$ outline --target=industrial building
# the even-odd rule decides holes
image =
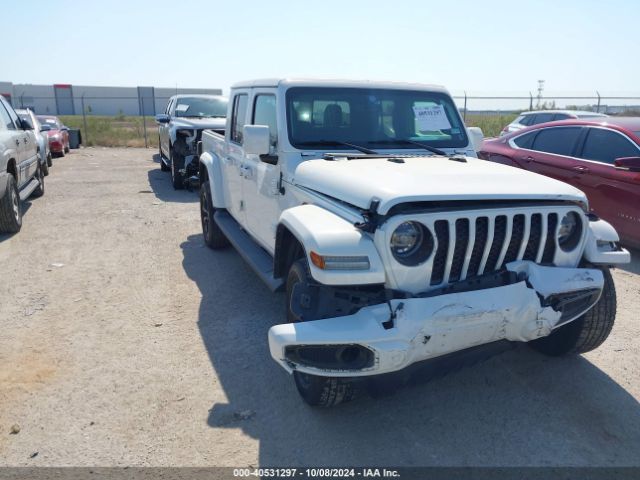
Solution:
[[[65,84],[42,85],[22,84],[16,84],[0,81],[0,93],[16,108],[31,108],[36,114],[80,115],[84,112],[93,115],[154,115],[164,110],[168,100],[172,95],[193,93],[219,95],[223,93],[221,89],[173,88],[161,88],[145,86],[133,87],[87,86]]]

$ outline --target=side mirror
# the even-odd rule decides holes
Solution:
[[[44,132],[49,131],[51,130],[51,126],[47,124],[42,124],[40,130],[40,132]]]
[[[243,131],[243,147],[245,154],[265,155],[269,154],[270,148],[270,131],[268,126],[262,125],[245,125]]]
[[[482,145],[484,137],[483,133],[481,128],[477,127],[467,127],[467,131],[474,149],[477,152],[481,150]]]
[[[170,118],[169,115],[165,114],[157,114],[155,117],[156,122],[160,124],[166,124],[170,122]]]
[[[640,157],[623,157],[615,159],[614,164],[615,168],[628,171],[635,172],[640,172]]]
[[[20,128],[23,130],[33,130],[34,128],[30,121],[29,121],[25,119],[20,119]]]

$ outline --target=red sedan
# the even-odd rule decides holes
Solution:
[[[610,117],[599,121],[576,120],[566,120],[540,124],[508,134],[499,138],[485,140],[481,149],[478,153],[480,158],[525,169],[569,183],[580,189],[587,195],[592,212],[612,224],[619,234],[623,243],[640,248],[640,118]]]
[[[38,115],[37,117],[41,124],[41,130],[48,135],[50,149],[53,155],[62,157],[69,152],[69,138],[68,129],[56,116],[42,115]]]

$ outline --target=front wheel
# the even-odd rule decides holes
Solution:
[[[351,400],[356,397],[356,389],[353,380],[349,378],[320,376],[294,371],[293,375],[298,392],[306,403],[312,406],[327,407],[332,407]],[[287,321],[291,323],[312,320],[311,318],[301,318],[296,315],[291,307],[294,287],[300,283],[310,284],[312,280],[306,258],[301,258],[293,263],[289,271],[286,286],[286,295]]]
[[[19,194],[16,182],[14,176],[9,174],[4,195],[0,199],[0,232],[5,233],[16,233],[20,231],[22,224],[22,214]]]
[[[200,191],[200,202],[201,220],[204,240],[206,245],[212,249],[218,249],[226,247],[229,243],[227,239],[215,221],[214,218],[215,209],[212,204],[209,181],[205,181],[201,186]]]
[[[44,173],[42,165],[38,163],[38,165],[35,177],[39,183],[38,187],[32,192],[31,196],[34,198],[42,197],[45,193],[44,178]]]
[[[615,321],[617,304],[615,287],[609,268],[603,268],[604,285],[601,297],[595,306],[579,318],[559,328],[549,336],[532,341],[528,344],[536,350],[550,356],[559,356],[569,354],[582,354],[596,349],[608,338]]]
[[[183,168],[184,158],[174,153],[172,148],[170,146],[171,168],[172,184],[175,190],[179,190],[184,188],[184,177],[182,173],[180,173],[180,169]]]
[[[47,161],[47,165],[48,167],[52,167],[52,157],[51,153],[48,153],[46,161]]]
[[[41,164],[43,174],[44,176],[48,176],[49,174],[49,167],[47,161],[45,160],[46,161]]]

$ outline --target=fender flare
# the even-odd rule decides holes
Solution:
[[[318,282],[325,285],[359,285],[384,284],[386,279],[384,265],[376,248],[372,236],[358,229],[354,225],[343,218],[327,210],[316,205],[306,204],[287,209],[280,215],[278,230],[285,228],[298,240],[303,247],[308,261],[311,275]],[[311,251],[324,256],[368,256],[370,266],[368,270],[324,270],[317,267],[311,262],[309,256]],[[278,257],[288,253],[279,250],[288,248],[281,242],[277,242],[274,262],[278,262]]]
[[[618,246],[619,239],[619,235],[611,224],[601,219],[593,221],[589,221],[585,244],[584,257],[587,261],[593,264],[606,264],[608,265],[630,263],[630,253],[625,249]]]
[[[210,192],[213,205],[214,208],[219,209],[227,208],[224,192],[222,171],[221,169],[220,160],[218,156],[209,152],[203,152],[199,158],[200,172],[201,182],[203,178],[202,169],[206,170],[207,177],[209,181]]]

